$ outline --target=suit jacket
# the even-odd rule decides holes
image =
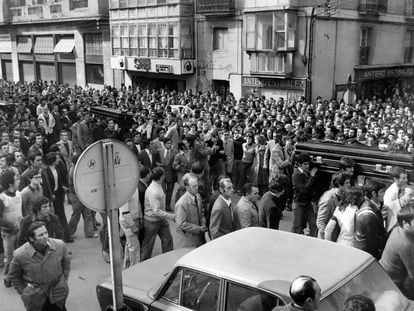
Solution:
[[[176,216],[175,221],[177,225],[177,235],[176,248],[193,247],[197,247],[205,242],[204,234],[201,227],[206,226],[206,220],[204,216],[201,202],[201,198],[199,194],[197,194],[197,202],[194,196],[187,192],[177,201],[175,208],[175,214]]]
[[[163,158],[161,160],[165,173],[165,182],[168,183],[173,183],[177,180],[177,176],[176,172],[173,167],[173,163],[175,156],[177,153],[177,151],[175,150],[170,150],[170,155],[166,157],[164,155],[166,154],[163,154]]]
[[[178,150],[178,142],[182,141],[181,140],[180,135],[177,128],[177,125],[174,126],[168,129],[167,133],[166,133],[165,137],[170,138],[171,138],[172,143],[175,149]]]
[[[150,170],[156,167],[156,162],[158,162],[159,161],[158,156],[159,155],[150,153],[152,158],[150,161],[150,158],[146,150],[144,148],[138,155],[138,159],[143,166],[150,169]]]
[[[42,113],[38,116],[38,120],[40,121],[44,121],[39,125],[42,127],[46,134],[52,134],[54,130],[54,128],[56,124],[55,120],[52,114],[49,111],[48,116],[48,120],[46,123],[46,119],[44,113]]]
[[[67,141],[68,145],[69,153],[67,150],[65,146],[64,147],[64,142],[61,140],[56,143],[58,145],[60,153],[65,162],[68,171],[72,163],[73,153],[73,145],[71,141]]]
[[[58,186],[56,191],[54,191],[55,185],[55,181],[50,166],[45,167],[42,171],[42,182],[44,195],[50,199],[52,199],[52,195],[53,195],[57,193],[64,194],[63,186],[68,186],[67,180],[67,172],[65,167],[58,165],[57,164],[56,169],[58,177]]]
[[[233,218],[233,214],[231,209],[224,200],[220,194],[214,204],[211,213],[210,223],[209,230],[210,228],[211,239],[215,239],[229,233],[234,231]]]

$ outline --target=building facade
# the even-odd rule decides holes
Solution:
[[[110,68],[110,45],[107,1],[95,0],[3,0],[0,11],[0,76],[4,79],[23,82],[41,81],[56,81],[61,84],[78,85],[84,86],[89,85],[96,88],[100,88],[107,84],[113,84],[113,74]]]
[[[134,87],[157,88],[161,87],[171,90],[195,89],[196,84],[195,79],[194,10],[194,1],[187,0],[110,0],[110,22],[112,46],[111,55],[111,67],[115,73],[115,85],[124,85]]]

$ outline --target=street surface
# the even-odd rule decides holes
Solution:
[[[95,288],[97,283],[102,279],[110,276],[110,265],[103,260],[99,238],[93,238],[85,239],[83,232],[83,222],[81,218],[76,234],[77,236],[74,243],[67,243],[68,249],[72,254],[71,270],[69,280],[69,287],[70,291],[66,306],[68,311],[99,311],[99,305],[96,296]],[[14,288],[5,288],[3,284],[4,274],[4,269],[0,269],[0,311],[18,311],[25,310],[20,298]],[[284,217],[280,224],[281,230],[290,231],[292,216],[292,212],[288,212],[284,211]],[[157,255],[161,253],[161,246],[160,241],[157,237],[153,255]],[[170,222],[171,232],[174,238],[176,237],[175,230],[175,223]],[[66,204],[66,213],[69,221],[71,213],[71,206]],[[239,198],[234,198],[232,202],[236,203]],[[96,216],[100,223],[102,222],[100,216]]]

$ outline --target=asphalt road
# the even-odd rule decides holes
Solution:
[[[103,260],[99,238],[93,238],[85,239],[83,232],[83,224],[81,219],[76,233],[77,237],[74,243],[67,244],[69,250],[72,254],[71,270],[69,280],[70,293],[66,305],[68,311],[81,311],[85,310],[92,311],[98,311],[99,307],[96,296],[95,289],[97,283],[101,280],[110,276],[110,265]],[[4,269],[0,269],[0,311],[16,311],[25,310],[20,298],[14,288],[5,288],[3,284],[4,274]],[[292,216],[292,212],[285,212],[279,228],[285,231],[290,231]],[[160,240],[157,238],[156,244],[154,248],[153,256],[160,254],[161,250]],[[170,221],[171,230],[173,237],[175,237],[175,224]],[[69,219],[71,211],[71,206],[66,205],[66,213]],[[238,198],[234,198],[234,204]],[[97,219],[101,222],[99,215]]]

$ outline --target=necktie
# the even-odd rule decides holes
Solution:
[[[66,151],[69,156],[69,147],[67,142],[65,142],[64,145]]]

